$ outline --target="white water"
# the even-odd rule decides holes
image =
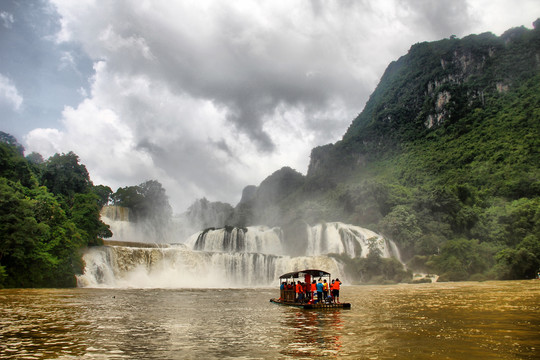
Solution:
[[[253,286],[267,286],[277,282],[278,276],[293,269],[316,268],[324,269],[334,275],[343,277],[341,265],[334,259],[326,256],[296,257],[279,256],[253,253],[234,253],[194,251],[181,245],[167,248],[140,248],[116,246],[95,247],[88,249],[84,256],[86,267],[83,275],[78,276],[79,287],[149,288],[217,288]]]
[[[336,222],[306,226],[306,232],[308,239],[303,256],[314,256],[330,254],[345,254],[352,258],[360,256],[365,258],[369,253],[371,243],[380,250],[382,256],[388,258],[393,256],[400,260],[399,250],[394,243],[385,239],[376,233],[362,227]],[[186,245],[195,250],[218,252],[239,252],[258,253],[278,255],[286,255],[286,241],[293,241],[289,239],[285,239],[282,231],[279,227],[271,228],[264,226],[251,226],[245,230],[234,228],[228,236],[226,229],[211,230],[205,233],[197,233],[188,238]]]
[[[128,246],[108,246],[89,248],[83,256],[86,265],[84,273],[78,277],[78,286],[85,287],[154,288],[214,288],[256,286],[265,286],[276,284],[280,274],[309,268],[325,270],[347,282],[341,263],[327,254],[345,254],[351,257],[361,256],[366,257],[369,252],[370,244],[378,248],[383,256],[400,258],[395,245],[372,231],[356,226],[335,222],[306,227],[307,242],[304,253],[296,257],[286,256],[286,243],[297,239],[285,239],[282,229],[262,226],[253,226],[246,229],[219,229],[200,232],[189,237],[184,244],[167,245],[157,248],[151,248]],[[130,222],[114,220],[123,224],[116,224],[126,231],[115,237],[115,241],[130,241],[121,235],[130,234]]]
[[[386,240],[381,236],[370,230],[356,226],[336,222],[331,223],[319,224],[308,229],[309,239],[306,254],[311,255],[327,254],[331,253],[340,254],[345,254],[352,258],[357,256],[366,257],[370,251],[369,247],[372,242],[376,242],[375,246],[380,250],[383,257],[390,257],[394,255]]]

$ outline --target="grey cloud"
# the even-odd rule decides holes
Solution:
[[[176,181],[176,192],[227,201],[247,183],[254,183],[253,168],[274,156],[274,162],[284,150],[277,147],[284,130],[272,126],[290,127],[294,136],[310,138],[299,146],[315,146],[338,140],[354,117],[358,114],[388,63],[404,54],[412,43],[450,36],[457,28],[465,30],[470,19],[465,2],[413,1],[372,2],[368,1],[326,1],[286,2],[291,11],[284,10],[283,2],[213,2],[204,4],[179,2],[152,2],[148,9],[140,1],[98,2],[71,12],[62,12],[61,6],[74,6],[69,2],[58,4],[74,43],[79,43],[94,61],[103,60],[106,65],[106,74],[100,74],[99,81],[103,81],[90,97],[101,108],[113,110],[132,135],[136,149],[151,156],[151,165]],[[185,99],[210,103],[220,111],[214,116],[170,104]],[[246,152],[259,151],[257,160],[246,159]],[[160,96],[168,98],[166,111],[159,107]],[[211,127],[223,127],[224,118],[227,128],[210,133]],[[143,79],[138,90],[136,82],[128,79]],[[238,143],[250,138],[251,144]],[[310,153],[302,147],[299,152]]]
[[[103,44],[96,50],[95,57],[104,57],[115,71],[134,74],[143,73],[166,82],[174,93],[187,93],[194,97],[211,100],[227,109],[227,118],[238,131],[249,135],[261,152],[272,152],[275,146],[267,132],[263,129],[266,117],[274,112],[278,105],[299,106],[312,112],[322,111],[334,97],[343,97],[347,106],[356,107],[355,111],[370,92],[360,79],[354,77],[352,64],[335,52],[340,44],[330,44],[335,48],[328,48],[330,34],[299,34],[299,28],[280,28],[267,29],[236,14],[229,8],[223,7],[208,16],[208,20],[213,30],[208,34],[189,33],[186,28],[180,31],[169,23],[142,16],[134,10],[117,4],[103,10],[115,22],[106,20],[96,25],[102,30],[107,26],[122,39],[138,39],[146,43],[154,59],[145,58],[129,50],[119,50]],[[316,127],[317,123],[308,122],[308,126]],[[339,119],[344,122],[352,119]],[[188,19],[178,18],[180,22]],[[287,20],[282,23],[287,27]],[[307,16],[306,21],[313,20]],[[317,75],[309,77],[308,73]],[[152,33],[146,30],[152,28]]]
[[[448,1],[419,0],[415,1],[399,0],[402,6],[413,11],[414,17],[410,20],[415,27],[422,29],[427,33],[431,35],[433,39],[445,38],[454,35],[459,35],[468,34],[470,28],[472,28],[475,21],[470,15],[468,1],[464,0]],[[457,32],[461,32],[461,34],[454,34]]]

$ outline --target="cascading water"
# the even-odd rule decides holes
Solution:
[[[306,242],[303,253],[293,257],[286,255],[287,241],[295,241],[295,239],[286,239],[282,229],[262,226],[255,226],[244,228],[234,228],[208,229],[193,235],[186,240],[184,244],[170,245],[162,245],[158,247],[110,246],[95,247],[88,249],[83,258],[86,264],[84,273],[77,278],[80,287],[128,287],[145,288],[150,287],[169,288],[267,286],[276,283],[280,274],[307,268],[322,269],[341,279],[346,279],[341,263],[327,254],[345,254],[351,257],[361,256],[365,257],[374,246],[379,249],[383,257],[399,257],[396,246],[372,231],[355,226],[336,222],[310,226],[306,225]]]

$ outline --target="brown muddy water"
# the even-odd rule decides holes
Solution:
[[[311,311],[275,305],[269,302],[269,298],[279,296],[278,288],[238,289],[79,289],[0,290],[0,359],[218,359],[231,358],[254,359],[480,359],[540,359],[540,280],[529,281],[469,283],[445,283],[385,286],[342,286],[342,301],[352,302],[352,310]]]

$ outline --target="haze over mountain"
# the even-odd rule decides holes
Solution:
[[[363,111],[352,123],[341,141],[313,149],[307,175],[285,167],[269,176],[258,187],[248,186],[235,210],[228,208],[220,223],[205,225],[218,226],[228,225],[243,226],[258,224],[288,226],[297,222],[339,221],[369,227],[396,241],[413,268],[438,270],[456,281],[474,274],[486,276],[507,265],[505,276],[511,277],[518,273],[532,277],[540,264],[540,20],[536,20],[534,29],[513,28],[499,36],[488,33],[413,45],[407,54],[390,64]],[[216,207],[206,203],[207,211],[216,212]]]

